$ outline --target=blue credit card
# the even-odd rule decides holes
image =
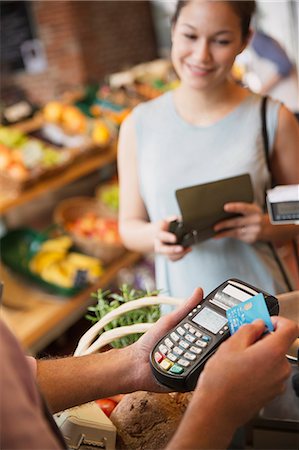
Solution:
[[[243,302],[242,302],[226,311],[226,315],[228,320],[228,323],[231,334],[234,334],[242,325],[250,323],[256,319],[262,319],[265,323],[267,331],[273,331],[274,329],[270,316],[263,294],[260,293],[255,296]]]

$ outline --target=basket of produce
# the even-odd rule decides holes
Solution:
[[[5,265],[28,280],[38,285],[53,294],[65,296],[72,296],[78,293],[89,284],[94,282],[103,274],[103,268],[101,262],[97,259],[77,252],[73,247],[73,242],[68,235],[53,235],[49,229],[42,233],[29,228],[21,228],[10,231],[0,239],[2,260]]]
[[[125,250],[118,231],[118,221],[114,214],[110,214],[95,198],[89,197],[74,197],[64,200],[58,205],[54,212],[54,221],[62,227],[70,235],[77,247],[87,254],[99,258],[104,264],[108,264],[113,260],[118,258]]]

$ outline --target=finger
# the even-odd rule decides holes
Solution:
[[[263,320],[257,319],[250,324],[246,324],[241,326],[234,335],[231,336],[227,342],[228,345],[233,347],[237,349],[244,349],[250,346],[260,339],[263,334],[265,330],[265,324]]]
[[[260,213],[262,212],[259,206],[254,203],[236,202],[230,202],[232,203],[227,203],[224,205],[224,209],[226,212],[239,213],[245,215],[253,214],[254,213]]]
[[[192,248],[190,247],[186,248],[185,247],[184,251],[177,254],[173,254],[168,256],[169,260],[173,262],[177,261],[183,258],[184,256],[192,251]]]
[[[160,244],[160,245],[156,247],[156,252],[157,252],[164,255],[169,257],[172,256],[183,256],[185,251],[185,249],[183,246],[179,245],[166,245]]]
[[[239,239],[243,239],[245,234],[244,227],[240,228],[239,228],[222,231],[217,232],[217,234],[212,238],[214,239],[231,238]]]
[[[251,225],[250,227],[243,226],[243,227],[233,229],[225,231],[219,231],[215,237],[214,235],[214,239],[219,239],[227,237],[238,239],[243,241],[249,243],[255,242],[258,236],[260,231],[260,227]]]
[[[273,316],[271,319],[274,326],[274,333],[271,334],[273,340],[279,341],[288,351],[289,346],[299,337],[299,327],[297,323],[292,320],[287,319],[283,317]]]
[[[215,232],[222,230],[227,229],[232,229],[244,227],[248,227],[255,226],[260,224],[262,219],[260,214],[253,214],[249,216],[244,216],[236,218],[225,220],[217,223],[214,227]]]
[[[166,316],[162,317],[158,323],[160,322],[159,327],[159,331],[165,328],[165,332],[172,328],[176,325],[196,306],[202,301],[203,297],[203,290],[200,288],[196,288],[193,293],[191,297],[178,308]]]
[[[161,242],[168,243],[176,243],[177,239],[176,235],[173,233],[166,231],[160,231],[157,235],[156,239],[160,240]]]
[[[157,223],[158,229],[159,230],[167,231],[169,228],[169,224],[168,220],[162,220]]]
[[[167,220],[168,226],[169,224],[169,223],[175,220],[181,220],[181,217],[179,216],[174,215],[172,216],[167,217],[166,222]]]

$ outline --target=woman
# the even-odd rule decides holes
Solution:
[[[292,114],[276,101],[269,100],[267,110],[267,125],[269,138],[271,175],[267,169],[261,129],[261,97],[234,83],[230,76],[230,71],[236,57],[245,47],[250,37],[249,23],[255,8],[255,1],[219,1],[191,0],[178,2],[173,21],[172,34],[172,62],[181,82],[178,88],[152,101],[139,105],[123,124],[120,134],[119,147],[120,204],[120,232],[127,248],[141,252],[155,252],[157,287],[175,296],[186,297],[192,288],[201,285],[207,293],[227,278],[236,277],[272,293],[279,293],[288,290],[286,282],[267,242],[290,240],[299,232],[296,225],[271,225],[267,214],[261,213],[264,203],[265,187],[270,185],[271,176],[277,184],[299,184],[298,126]],[[217,237],[185,249],[179,245],[167,245],[176,241],[175,236],[168,231],[169,221],[180,214],[175,197],[176,189],[239,175],[250,172],[256,201],[252,204],[240,203],[225,204],[224,210],[240,214],[239,217],[216,224]]]

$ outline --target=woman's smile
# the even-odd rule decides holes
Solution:
[[[188,69],[193,76],[204,77],[209,75],[213,73],[216,70],[212,67],[209,67],[199,66],[195,64],[187,62],[185,64]]]

